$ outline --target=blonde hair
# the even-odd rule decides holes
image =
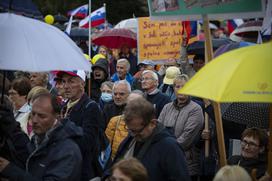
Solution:
[[[237,165],[232,166],[226,165],[227,166],[222,167],[216,174],[213,180],[214,181],[252,181],[252,180],[250,176],[245,169]]]
[[[49,93],[49,91],[45,88],[40,86],[36,86],[34,87],[30,90],[30,91],[27,96],[27,100],[29,104],[33,98],[41,94]]]

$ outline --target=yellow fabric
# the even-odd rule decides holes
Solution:
[[[272,97],[272,40],[270,42],[263,44],[246,47],[237,49],[223,54],[214,59],[206,65],[198,72],[186,84],[183,88],[179,90],[179,94],[185,94],[210,99],[217,102],[255,102],[272,103]]]
[[[101,58],[105,59],[105,56],[101,54],[98,54],[94,56],[91,60],[92,65],[94,65],[97,61],[98,60]]]
[[[125,124],[123,115],[118,115],[120,116],[116,116],[112,118],[111,118],[107,126],[105,133],[111,144],[112,151],[111,156],[112,160],[115,156],[117,151],[120,144],[123,140],[128,134],[128,132],[125,128]]]

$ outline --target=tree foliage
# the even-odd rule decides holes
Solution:
[[[103,6],[104,3],[106,3],[106,14],[108,22],[115,24],[124,19],[130,18],[134,17],[132,16],[139,17],[148,16],[148,12],[147,1],[145,0],[97,0],[95,1],[93,0],[91,5],[92,11],[93,11]],[[44,16],[48,14],[50,14],[54,15],[59,13],[67,16],[67,12],[80,6],[85,4],[89,4],[87,0],[33,0],[33,1],[38,7]]]

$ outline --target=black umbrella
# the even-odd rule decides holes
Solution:
[[[222,111],[222,118],[225,120],[245,125],[247,125],[247,127],[251,127],[268,128],[269,122],[269,104],[267,103],[232,103],[230,104],[225,104],[228,106],[223,110]]]
[[[59,14],[55,15],[54,16],[54,21],[59,23],[62,24],[63,24],[68,21],[68,18],[66,16]]]
[[[74,40],[88,40],[89,34],[89,30],[84,28],[72,28],[69,36]]]
[[[1,0],[0,3],[0,11],[3,12],[14,12],[17,14],[21,14],[25,16],[38,19],[42,19],[43,17],[41,13],[36,6],[31,0]]]
[[[205,54],[205,41],[203,40],[198,40],[200,41],[196,41],[188,45],[187,49],[187,53],[189,54],[196,55],[194,54],[203,55]],[[213,51],[214,51],[221,46],[225,44],[227,44],[233,42],[229,39],[225,38],[223,39],[212,39]]]

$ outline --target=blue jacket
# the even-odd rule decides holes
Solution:
[[[134,78],[131,74],[127,73],[125,78],[127,82],[129,82],[130,85],[132,85],[134,80]],[[111,78],[111,81],[114,82],[119,81],[120,80],[117,74],[118,73],[114,73]]]
[[[70,121],[66,119],[61,122],[57,127],[49,131],[43,140],[38,146],[36,137],[35,135],[29,144],[29,150],[31,153],[27,160],[26,165],[26,171],[11,163],[3,170],[2,175],[7,176],[10,180],[17,181],[45,181],[62,180],[69,181],[80,180],[81,170],[81,163],[82,159],[81,155],[80,150],[74,139],[80,139],[83,134],[81,128],[77,127]]]
[[[147,170],[149,177],[149,181],[189,181],[190,179],[188,172],[187,165],[185,158],[184,153],[182,149],[178,144],[175,137],[170,133],[168,129],[163,126],[162,124],[158,123],[157,127],[154,129],[153,133],[144,143],[136,154],[134,153],[134,157],[140,160]],[[114,162],[120,160],[124,155],[128,148],[128,147],[133,139],[133,137],[129,135],[120,145],[116,156]],[[148,139],[151,139],[150,144],[146,144]]]

